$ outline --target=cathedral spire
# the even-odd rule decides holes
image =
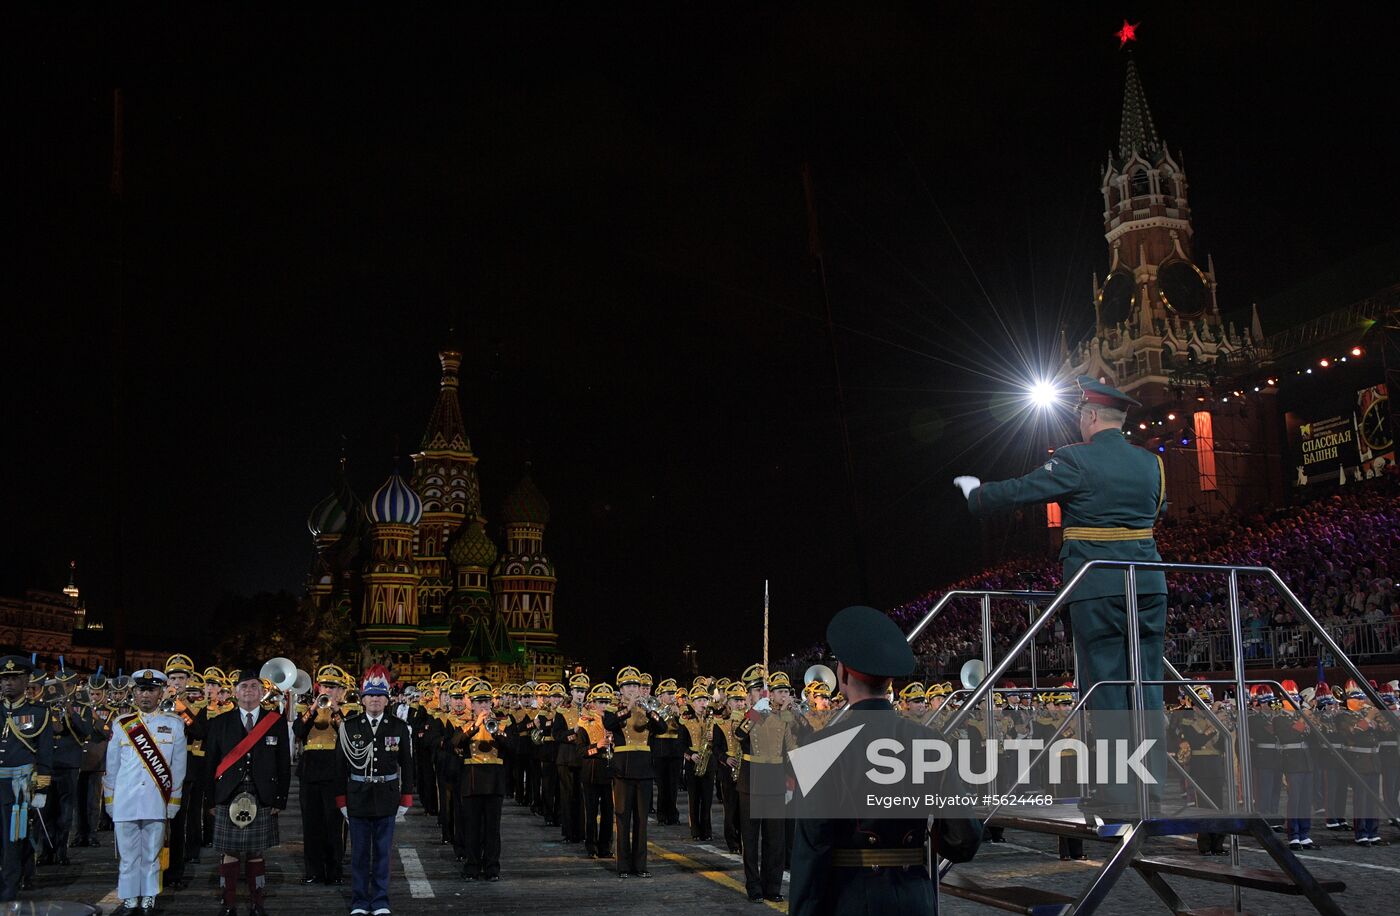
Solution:
[[[422,440],[422,451],[427,452],[458,452],[470,454],[471,449],[461,414],[458,396],[458,373],[462,359],[462,353],[454,349],[445,349],[439,353],[442,370],[439,395]]]
[[[1134,59],[1130,56],[1127,61],[1119,145],[1119,161],[1126,162],[1135,151],[1150,162],[1155,161],[1163,147],[1154,125]]]

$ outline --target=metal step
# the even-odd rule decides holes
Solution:
[[[992,826],[1071,838],[1113,842],[1118,840],[1127,830],[1129,825],[1125,823],[1103,823],[1087,824],[1083,815],[1076,812],[1057,816],[1053,814],[1027,814],[1009,812],[995,814],[987,823]]]
[[[1129,864],[1139,871],[1173,875],[1256,890],[1291,895],[1303,895],[1303,890],[1283,871],[1234,865],[1216,860],[1168,857],[1136,859]],[[1344,881],[1319,879],[1318,884],[1326,892],[1335,894],[1346,890]]]
[[[941,893],[1026,916],[1062,916],[1070,911],[1075,898],[1070,896],[1038,888],[1025,886],[986,886],[978,884],[964,873],[954,871],[945,876],[939,885]]]

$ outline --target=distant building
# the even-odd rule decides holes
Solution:
[[[89,619],[77,586],[75,564],[70,564],[70,581],[60,593],[31,588],[23,598],[0,597],[0,652],[24,655],[36,654],[39,665],[51,671],[57,669],[61,658],[65,667],[82,672],[93,672],[100,667],[114,675],[117,671],[114,651],[110,644],[110,634],[104,632],[102,624]],[[124,669],[130,671],[145,667],[163,668],[169,653],[151,649],[127,648]]]
[[[562,671],[554,624],[555,570],[542,544],[550,507],[528,471],[502,503],[501,516],[506,548],[502,552],[487,533],[474,455],[462,419],[458,393],[461,353],[448,349],[439,354],[442,376],[437,400],[407,481],[396,464],[386,481],[363,503],[346,481],[344,460],[333,492],[314,507],[308,520],[315,554],[306,592],[317,607],[351,616],[363,661],[384,661],[402,679],[416,679],[444,670],[456,677],[483,676],[492,682],[559,681]]]

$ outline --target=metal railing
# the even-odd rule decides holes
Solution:
[[[1235,729],[1228,729],[1208,704],[1196,704],[1222,734],[1233,736],[1233,753],[1224,755],[1245,774],[1252,773],[1248,689],[1240,606],[1240,574],[1268,579],[1319,647],[1343,667],[1374,706],[1400,733],[1400,714],[1386,707],[1376,690],[1324,627],[1271,568],[1263,567],[1108,560],[1095,559],[1083,564],[1037,617],[1032,610],[1045,593],[960,591],[947,593],[906,636],[911,644],[956,596],[981,596],[985,676],[970,692],[965,703],[940,725],[945,733],[954,733],[979,708],[985,711],[988,737],[993,734],[993,705],[989,698],[996,686],[1011,672],[1019,657],[1033,647],[1036,635],[1062,610],[1086,576],[1098,569],[1123,570],[1129,678],[1122,681],[1103,681],[1086,687],[1075,672],[1081,695],[1055,736],[1080,712],[1098,687],[1113,685],[1131,687],[1131,726],[1135,745],[1142,746],[1148,736],[1145,714],[1159,710],[1146,708],[1144,690],[1152,686],[1189,687],[1199,683],[1185,679],[1168,659],[1163,664],[1170,678],[1145,680],[1142,669],[1137,581],[1138,571],[1184,571],[1227,575],[1230,634],[1230,668],[1234,677],[1213,682],[1234,688]],[[1033,617],[1028,628],[994,664],[991,632],[991,598],[1012,596],[1027,603]],[[1075,910],[1095,908],[1138,847],[1140,840],[1126,841],[1076,903]],[[1230,779],[1229,809],[1254,814],[1253,779]],[[1150,790],[1146,781],[1138,781],[1137,808],[1140,821],[1149,820],[1151,810]],[[1239,866],[1238,838],[1231,833],[1231,862]],[[935,859],[929,863],[936,887],[942,871]],[[1241,908],[1239,888],[1235,886],[1235,909]],[[1384,811],[1391,807],[1376,796]]]
[[[1326,668],[1337,667],[1337,658],[1302,625],[1255,628],[1243,627],[1245,668],[1297,667],[1306,672],[1314,668],[1320,655]],[[1371,661],[1400,657],[1400,620],[1389,618],[1382,623],[1323,624],[1346,656],[1356,660]],[[1219,670],[1228,666],[1232,654],[1230,630],[1204,630],[1193,635],[1168,632],[1164,646],[1164,656],[1182,670]],[[1033,664],[1040,671],[1069,671],[1074,667],[1073,648],[1069,641],[1049,639],[1036,643],[1029,653],[1030,660],[1014,669],[1012,674],[1020,674]],[[959,664],[969,653],[953,653],[947,662],[935,661],[921,666],[918,674],[926,679],[942,679],[956,676]],[[1002,649],[1011,646],[1008,640]]]

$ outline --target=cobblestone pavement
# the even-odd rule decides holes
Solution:
[[[719,846],[692,840],[686,826],[650,827],[652,880],[619,880],[605,863],[585,857],[580,846],[566,846],[536,817],[507,800],[503,820],[503,880],[495,884],[463,883],[451,849],[440,844],[436,824],[416,808],[399,827],[390,883],[395,914],[440,914],[444,908],[492,913],[558,914],[691,912],[730,913],[786,912],[787,903],[749,903],[743,891],[742,862]],[[1349,889],[1335,898],[1345,912],[1357,916],[1389,916],[1400,911],[1400,831],[1387,827],[1382,833],[1398,845],[1368,849],[1354,848],[1349,837],[1319,829],[1316,838],[1326,846],[1300,856],[1318,877],[1345,880]],[[1060,862],[1053,837],[1008,830],[1005,844],[985,844],[974,862],[959,866],[984,884],[1020,884],[1073,895],[1086,886],[1109,845],[1089,843],[1087,862]],[[282,826],[283,844],[269,854],[270,915],[347,913],[349,887],[303,886],[299,816],[295,794]],[[116,866],[110,833],[102,833],[103,848],[71,850],[72,865],[41,868],[36,891],[22,895],[33,901],[73,900],[113,908]],[[212,915],[218,910],[212,850],[204,850],[203,863],[189,866],[190,887],[161,895],[159,913]],[[1139,876],[1126,873],[1099,913],[1139,915],[1167,912]],[[1245,912],[1283,916],[1315,912],[1305,899],[1247,890],[1243,897]],[[1193,879],[1173,878],[1168,881],[1192,907],[1228,905],[1232,900],[1230,888]],[[1153,855],[1196,856],[1193,838],[1167,838],[1152,841]],[[992,909],[944,896],[943,914],[995,913]],[[1241,861],[1248,866],[1271,867],[1268,856],[1250,842],[1242,842]],[[715,825],[722,824],[722,810],[716,805]]]

